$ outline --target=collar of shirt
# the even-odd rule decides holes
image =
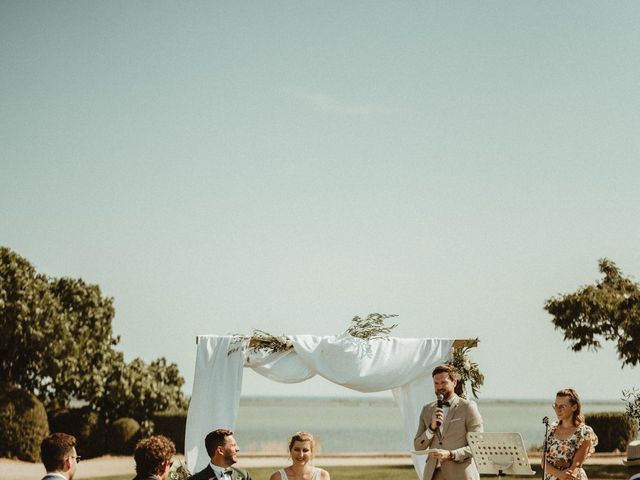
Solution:
[[[223,477],[224,473],[227,469],[227,468],[222,467],[215,465],[214,464],[210,462],[210,466],[216,475],[216,477],[220,479]]]
[[[67,478],[67,477],[59,472],[48,472],[47,471],[46,476],[52,477],[53,476],[61,478],[66,480]]]

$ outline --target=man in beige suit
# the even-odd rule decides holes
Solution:
[[[425,405],[422,410],[418,429],[414,441],[414,448],[418,450],[433,449],[428,456],[422,480],[479,480],[480,476],[472,457],[471,451],[466,438],[467,432],[477,432],[482,431],[482,419],[475,402],[464,399],[455,394],[454,390],[458,380],[458,373],[452,365],[442,365],[435,368],[432,374],[434,385],[435,393],[442,396],[442,406],[438,408],[438,402],[434,401]]]

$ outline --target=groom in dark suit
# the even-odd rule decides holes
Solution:
[[[41,458],[47,473],[42,480],[73,480],[76,471],[77,465],[81,457],[77,455],[76,448],[76,440],[74,436],[63,433],[54,433],[43,439],[41,446]]]
[[[204,469],[188,478],[191,480],[251,480],[250,474],[245,470],[232,467],[237,461],[237,454],[240,450],[233,436],[233,432],[226,429],[218,429],[209,433],[205,439],[205,446],[211,462]]]

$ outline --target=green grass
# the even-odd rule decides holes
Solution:
[[[333,480],[370,480],[373,478],[392,478],[395,480],[417,480],[417,476],[412,466],[350,466],[346,467],[326,467]],[[589,480],[620,479],[628,479],[626,468],[622,465],[588,465],[585,469]],[[269,467],[271,468],[255,468],[250,470],[253,480],[268,480],[271,474],[278,469]],[[88,480],[131,480],[134,475],[115,476],[86,479]],[[506,479],[540,478],[540,470],[537,466],[533,468],[536,472],[536,476],[526,477],[501,477]],[[483,476],[483,478],[497,478],[493,476]]]

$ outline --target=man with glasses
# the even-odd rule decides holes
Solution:
[[[47,473],[42,480],[72,480],[76,471],[77,465],[81,457],[77,455],[76,448],[76,439],[71,435],[63,433],[54,433],[42,440],[41,447],[41,458]]]
[[[176,452],[174,443],[166,437],[161,435],[156,435],[139,441],[135,447],[134,456],[137,476],[133,480],[164,480],[168,477],[170,468],[172,464],[172,459]]]

